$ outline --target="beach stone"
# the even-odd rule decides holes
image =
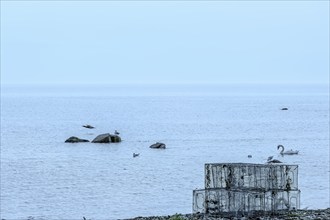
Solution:
[[[151,145],[150,148],[159,149],[165,149],[166,147],[167,146],[163,143],[158,142],[156,143]]]
[[[97,136],[97,137],[93,139],[92,143],[116,143],[121,142],[121,138],[117,135],[112,135],[108,133],[104,133],[106,134],[101,134]]]
[[[78,138],[78,137],[73,136],[69,138],[64,142],[67,143],[74,143],[85,142],[89,142],[89,140],[83,139]]]

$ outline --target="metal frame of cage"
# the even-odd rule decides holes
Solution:
[[[275,214],[285,211],[299,209],[300,205],[300,190],[293,190],[287,191],[279,190],[263,191],[229,190],[221,188],[217,188],[213,189],[201,189],[193,191],[193,213],[203,213],[212,215],[221,214],[224,216],[234,216],[238,217],[243,216],[249,216]]]
[[[279,165],[267,164],[258,164],[236,163],[218,163],[214,164],[205,164],[205,188],[215,188],[238,189],[245,189],[249,190],[253,189],[257,190],[259,189],[266,190],[270,190],[274,189],[279,190],[298,190],[298,165],[287,165],[283,164]]]
[[[300,208],[300,191],[298,188],[298,165],[274,164],[229,163],[228,163],[210,163],[205,165],[205,189],[193,190],[193,213],[203,213],[207,215],[218,215],[231,217],[234,216],[238,217],[247,216],[259,216],[271,214],[278,214],[281,212]]]

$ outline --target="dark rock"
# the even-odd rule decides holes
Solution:
[[[110,138],[112,143],[116,143],[121,142],[121,138],[117,135],[110,135]]]
[[[92,143],[110,143],[111,141],[110,135],[109,133],[105,133],[105,134],[98,135],[97,137],[92,140]]]
[[[280,110],[288,110],[288,108],[283,108]]]
[[[117,135],[112,135],[108,133],[103,134],[99,135],[91,142],[94,143],[116,143],[121,142],[121,138]]]
[[[71,136],[73,137],[68,138],[65,142],[66,143],[74,143],[85,142],[89,142],[89,140],[83,139],[81,139],[77,137]]]
[[[167,146],[163,143],[161,143],[157,142],[157,143],[151,145],[150,148],[159,149],[165,149],[166,147]]]

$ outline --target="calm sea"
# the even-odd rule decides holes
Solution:
[[[1,219],[82,219],[83,216],[94,219],[113,219],[143,216],[188,213],[192,212],[192,190],[204,187],[204,164],[215,162],[239,162],[264,163],[270,155],[286,163],[299,165],[299,187],[301,191],[301,208],[329,208],[329,85],[160,85],[68,86],[2,86],[1,91]],[[63,142],[72,135],[91,140],[99,134],[113,132],[118,129],[123,141],[117,144],[94,144],[90,143],[68,144]],[[299,150],[299,155],[281,157],[276,148],[280,143],[289,149]],[[149,149],[154,142],[165,142],[167,150]],[[90,124],[96,127],[93,131],[83,128],[82,124]],[[140,153],[139,157],[133,158],[132,153]],[[284,107],[288,107],[289,111],[280,111]]]

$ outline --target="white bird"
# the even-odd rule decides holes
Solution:
[[[139,153],[133,153],[133,158],[139,156]]]
[[[282,149],[280,153],[282,155],[294,155],[299,153],[299,151],[295,151],[291,149],[292,150],[284,151],[285,150],[283,145],[278,145],[277,149],[283,148]]]

